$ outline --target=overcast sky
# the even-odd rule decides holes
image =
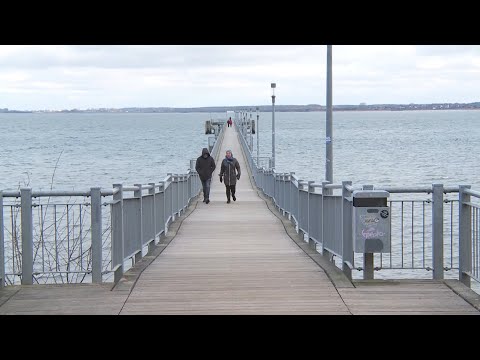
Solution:
[[[77,45],[73,46],[45,45],[0,45],[0,107],[15,110],[44,110],[137,107],[172,107],[249,106],[271,104],[271,83],[276,82],[276,105],[326,104],[326,45],[205,45]],[[430,103],[455,102],[464,103],[480,101],[480,45],[434,45],[430,46],[398,45],[332,45],[333,105]]]

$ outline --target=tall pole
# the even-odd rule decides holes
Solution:
[[[244,110],[243,115],[243,132],[245,140],[247,138],[246,125],[246,110]]]
[[[274,92],[276,87],[276,83],[271,83],[272,93],[272,165],[272,169],[275,169],[275,94]]]
[[[332,131],[332,45],[327,45],[327,96],[326,103],[327,101],[326,118],[326,181],[333,183],[333,153],[332,142],[333,138]]]
[[[259,113],[259,109],[260,108],[256,107],[256,111],[257,121],[256,125],[257,139],[257,167],[259,167]]]
[[[252,109],[250,109],[250,118],[249,122],[250,128],[250,150],[253,154],[253,132],[252,115]]]

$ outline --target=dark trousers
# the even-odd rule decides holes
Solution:
[[[231,194],[233,197],[235,194],[235,189],[236,185],[225,185],[226,187],[226,192],[227,200],[231,200],[230,199]]]
[[[210,178],[206,180],[205,181],[201,180],[203,189],[204,199],[205,200],[209,199],[210,189],[211,182],[211,178]]]

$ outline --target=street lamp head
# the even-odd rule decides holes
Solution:
[[[276,83],[271,83],[272,92],[272,96],[275,96],[275,93]]]

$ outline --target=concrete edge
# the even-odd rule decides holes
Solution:
[[[281,221],[286,233],[295,243],[301,249],[322,269],[323,269],[327,276],[336,288],[354,288],[354,285],[343,272],[343,271],[334,264],[326,259],[319,253],[313,249],[303,240],[302,236],[296,230],[291,221],[281,215],[273,203],[271,199],[264,195],[262,191],[258,189],[253,179],[253,176],[247,164],[243,150],[243,147],[241,147],[243,159],[247,169],[248,177],[252,187],[257,194],[265,203],[270,211]],[[237,137],[240,137],[239,133],[237,131]],[[239,142],[242,140],[238,138]]]
[[[443,284],[447,286],[450,290],[463,299],[477,310],[480,311],[480,295],[464,284],[457,279],[441,279],[437,280],[431,279],[376,279],[366,280],[358,279],[353,282],[357,287],[364,286],[378,286],[385,285],[387,286],[403,284],[422,283],[434,283]]]
[[[442,281],[456,294],[462,298],[471,305],[477,310],[480,311],[480,295],[464,284],[456,279],[447,279]]]
[[[1,307],[13,297],[21,290],[21,287],[17,285],[12,285],[14,286],[5,286],[1,288],[0,289],[0,307]]]
[[[146,255],[137,263],[133,267],[126,271],[118,283],[114,284],[110,290],[113,291],[124,291],[131,292],[143,271],[157,258],[175,238],[184,220],[196,209],[199,199],[199,195],[196,195],[191,202],[183,214],[170,224],[170,226],[166,235],[162,235],[160,240],[151,253]]]

